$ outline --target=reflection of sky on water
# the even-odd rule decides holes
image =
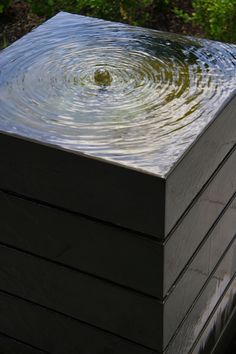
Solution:
[[[5,50],[0,55],[0,129],[31,137],[44,142],[56,144],[67,148],[146,170],[161,175],[165,175],[213,118],[218,109],[234,92],[236,80],[235,58],[236,46],[185,37],[67,14],[61,13]],[[95,83],[94,74],[99,69],[108,70],[112,78],[111,85],[102,87]]]

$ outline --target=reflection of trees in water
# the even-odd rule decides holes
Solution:
[[[96,155],[108,155],[119,160],[130,158],[130,162],[139,160],[141,166],[148,164],[158,165],[169,158],[177,159],[176,151],[181,154],[186,146],[193,141],[198,133],[210,120],[218,106],[224,101],[226,93],[231,89],[229,84],[232,80],[232,71],[228,70],[230,65],[228,57],[218,43],[209,47],[209,42],[202,41],[176,35],[122,25],[84,18],[79,19],[71,15],[62,14],[36,31],[36,42],[32,34],[17,47],[17,56],[13,47],[8,49],[15,59],[12,65],[6,65],[5,75],[11,84],[0,89],[6,97],[8,92],[15,100],[17,110],[13,108],[6,99],[1,101],[2,116],[12,117],[12,124],[18,124],[19,130],[24,128],[24,124],[34,129],[33,135],[41,137],[42,132],[49,143],[51,138],[63,143],[63,139],[72,148],[92,152]],[[111,75],[112,81],[107,85],[96,83],[95,72],[99,69],[106,69]],[[50,34],[46,27],[50,25]],[[30,113],[31,120],[26,119]]]

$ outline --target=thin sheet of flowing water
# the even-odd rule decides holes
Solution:
[[[163,176],[167,174],[202,131],[214,118],[220,107],[234,94],[236,86],[236,46],[181,36],[104,21],[66,13],[61,13],[56,16],[0,53],[0,130],[13,133],[97,157],[102,158]]]

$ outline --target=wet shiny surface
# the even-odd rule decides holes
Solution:
[[[214,312],[209,320],[207,321],[206,326],[199,339],[195,344],[192,349],[190,354],[205,354],[212,353],[213,346],[218,344],[217,343],[220,337],[223,333],[223,331],[230,317],[236,309],[236,279],[235,277],[218,305],[214,310]],[[228,347],[229,343],[228,342],[224,344],[224,348]],[[233,354],[234,352],[226,352]]]
[[[168,320],[164,331],[164,335],[167,341],[174,332],[184,316],[211,275],[211,273],[217,265],[220,260],[223,253],[231,241],[235,237],[236,223],[236,198],[234,198],[221,218],[209,234],[204,240],[200,248],[196,252],[193,259],[188,263],[180,279],[173,287],[173,291],[166,300],[165,315]],[[180,304],[177,307],[176,304]]]
[[[206,126],[213,120],[218,110],[234,93],[236,85],[236,46],[200,40],[83,17],[61,13],[5,50],[0,55],[0,130],[14,133],[101,158],[103,158],[163,176],[167,174]]]
[[[194,344],[204,327],[225,290],[235,275],[236,267],[236,237],[235,235],[234,240],[218,266],[208,282],[203,288],[201,293],[197,300],[193,304],[191,309],[185,320],[182,323],[178,331],[171,341],[164,354],[174,354],[178,353],[185,354],[189,353],[191,348]]]

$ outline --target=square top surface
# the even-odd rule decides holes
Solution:
[[[35,140],[117,163],[161,176],[166,176],[217,115],[219,111],[235,93],[236,81],[236,46],[120,24],[61,12],[57,15],[0,53],[0,131],[12,133]]]

